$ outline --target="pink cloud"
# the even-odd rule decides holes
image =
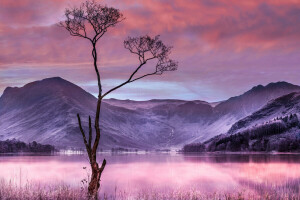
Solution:
[[[116,3],[116,7],[121,7],[126,17],[124,22],[110,31],[111,35],[107,37],[110,43],[116,41],[121,44],[126,35],[148,34],[161,34],[171,43],[176,45],[178,52],[182,53],[187,49],[195,51],[205,51],[208,47],[214,50],[229,49],[236,51],[242,51],[249,48],[260,50],[287,49],[294,49],[299,47],[299,41],[296,46],[294,42],[300,38],[300,28],[296,25],[300,16],[300,5],[293,3],[294,1],[251,1],[246,3],[239,1],[178,1],[136,1],[128,0],[123,3]],[[3,0],[0,18],[6,23],[1,27],[0,37],[4,39],[3,53],[1,61],[5,63],[18,62],[68,62],[73,61],[78,63],[78,59],[87,61],[85,53],[79,53],[89,51],[88,45],[84,45],[82,41],[69,38],[65,30],[60,29],[52,25],[63,17],[63,9],[81,1],[51,1],[47,0],[42,3],[33,0],[19,1],[13,1]],[[114,47],[123,46],[115,44],[106,46]],[[72,55],[69,55],[69,49],[73,49]],[[79,43],[81,48],[74,47]],[[49,22],[47,26],[40,26]],[[189,40],[197,40],[190,43]],[[115,52],[115,48],[110,48]]]
[[[282,80],[279,65],[282,67],[289,66],[293,68],[299,63],[300,31],[299,21],[300,15],[300,3],[294,0],[259,0],[255,1],[223,0],[163,0],[151,1],[126,0],[122,1],[102,1],[109,5],[117,7],[124,13],[126,20],[108,32],[98,46],[100,54],[100,62],[101,70],[110,78],[123,79],[137,63],[137,59],[123,48],[123,40],[129,35],[137,35],[148,34],[153,35],[160,34],[162,39],[168,44],[174,46],[173,57],[179,61],[180,67],[178,72],[168,76],[168,80],[181,83],[190,91],[191,82],[200,80],[199,85],[204,84],[208,87],[221,91],[225,87],[236,85],[237,80],[246,80],[249,82],[238,84],[243,85],[243,89],[252,87],[254,83],[262,82],[254,79],[261,70],[271,73],[273,65],[278,68],[278,73],[268,77],[268,81]],[[46,0],[42,1],[28,0],[21,1],[1,0],[0,5],[0,70],[25,68],[29,66],[33,68],[44,69],[50,68],[71,69],[75,66],[81,66],[85,71],[91,61],[91,48],[87,42],[80,38],[71,37],[67,31],[54,25],[63,18],[64,8],[79,4],[81,0]],[[219,80],[223,73],[228,73],[228,79],[225,83]],[[297,83],[297,80],[287,75],[288,81]],[[242,89],[238,88],[234,94],[238,94]],[[1,85],[0,93],[4,90]],[[221,82],[218,87],[216,82]],[[232,74],[240,78],[235,78]],[[90,79],[91,75],[85,79]]]

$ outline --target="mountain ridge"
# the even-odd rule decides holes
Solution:
[[[185,152],[196,151],[200,152],[229,151],[255,151],[268,152],[272,151],[287,152],[299,152],[300,150],[300,92],[293,92],[270,101],[260,109],[248,116],[240,120],[233,124],[227,133],[216,136],[202,143],[186,145],[183,149]]]
[[[289,93],[295,91],[300,91],[300,87],[286,82],[278,82],[256,87],[240,95],[221,102],[214,106],[207,102],[199,100],[194,101],[170,99],[155,99],[144,101],[105,99],[101,112],[101,128],[103,133],[100,145],[106,149],[117,147],[123,147],[143,149],[172,148],[180,148],[186,143],[204,141],[219,134],[227,132],[234,123],[259,109],[273,97],[282,93]],[[36,140],[37,142],[53,144],[62,147],[83,147],[75,114],[80,113],[85,130],[87,130],[87,120],[89,115],[94,116],[95,108],[97,99],[92,95],[78,86],[59,77],[55,77],[29,83],[20,88],[14,87],[7,87],[0,98],[0,134],[0,139],[11,139],[15,138],[29,142]],[[254,98],[259,103],[251,104]],[[262,90],[265,98],[260,98]],[[244,97],[250,95],[248,100]],[[244,108],[245,112],[239,109]]]

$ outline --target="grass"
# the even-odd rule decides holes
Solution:
[[[63,184],[59,185],[43,185],[31,183],[28,182],[21,187],[16,184],[12,182],[7,182],[1,179],[0,184],[0,199],[7,200],[16,200],[20,199],[25,200],[40,200],[73,199],[86,199],[86,194],[82,189],[78,188],[72,188],[68,186]]]
[[[239,191],[231,192],[224,192],[220,191],[211,193],[203,193],[196,189],[180,189],[162,192],[155,189],[148,189],[133,193],[129,191],[118,191],[117,189],[111,194],[101,193],[99,199],[108,200],[176,200],[249,200],[300,200],[300,194],[299,189],[300,185],[300,181],[287,183],[280,186],[268,185],[265,184],[261,185],[253,185],[249,187],[249,182],[247,189],[240,189]],[[72,187],[63,184],[53,185],[43,185],[27,182],[20,187],[19,185],[12,182],[7,182],[1,179],[0,184],[0,200],[20,200],[18,199],[26,200],[72,200],[78,199],[83,200],[87,199],[86,192],[86,187]]]

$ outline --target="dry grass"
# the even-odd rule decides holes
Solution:
[[[50,185],[46,186],[47,185],[42,185],[30,183],[28,182],[21,187],[11,182],[6,182],[2,179],[0,182],[0,199],[7,200],[16,200],[20,199],[25,200],[46,200],[79,199],[86,199],[86,192],[79,188],[72,188],[68,186],[63,184],[54,186]]]
[[[142,190],[138,192],[120,191],[115,190],[112,194],[101,194],[99,199],[108,200],[181,200],[282,200],[300,200],[299,186],[299,182],[295,182],[296,185],[289,185],[287,184],[283,187],[275,187],[271,185],[265,186],[261,186],[255,185],[256,188],[241,190],[233,193],[225,192],[203,193],[195,189],[185,190],[181,189],[163,192],[153,189]],[[87,199],[86,194],[86,187],[74,188],[63,184],[57,185],[40,185],[27,182],[21,187],[16,184],[2,180],[0,182],[0,199],[7,200],[60,200]]]

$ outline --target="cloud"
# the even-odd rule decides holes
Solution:
[[[174,46],[172,57],[179,61],[179,71],[165,75],[164,81],[178,82],[184,90],[181,98],[203,98],[211,100],[226,98],[262,82],[256,78],[265,78],[260,75],[262,71],[272,75],[267,78],[268,82],[285,79],[295,83],[300,83],[292,74],[283,77],[281,70],[294,69],[298,72],[300,44],[300,3],[296,0],[252,0],[248,1],[230,0],[159,0],[155,1],[145,0],[141,1],[135,0],[111,1],[106,0],[102,2],[118,8],[125,14],[126,20],[110,30],[100,41],[98,45],[98,50],[100,57],[99,62],[104,79],[124,79],[137,64],[137,59],[123,48],[123,41],[129,34],[134,36],[145,34],[155,35],[160,34],[162,39],[168,44]],[[55,25],[59,20],[63,19],[63,12],[66,7],[77,5],[82,1],[76,0],[45,0],[41,1],[29,0],[1,0],[0,5],[0,69],[1,73],[15,71],[21,79],[23,75],[20,70],[30,69],[36,79],[42,77],[48,73],[54,75],[56,71],[75,82],[82,83],[94,78],[93,70],[90,66],[92,60],[91,55],[91,47],[88,42],[80,38],[71,37],[66,30]],[[78,73],[86,74],[86,78],[79,77]],[[1,83],[0,93],[5,84]],[[147,93],[156,94],[159,90]],[[96,90],[89,87],[91,91]],[[196,89],[201,87],[201,91]]]

